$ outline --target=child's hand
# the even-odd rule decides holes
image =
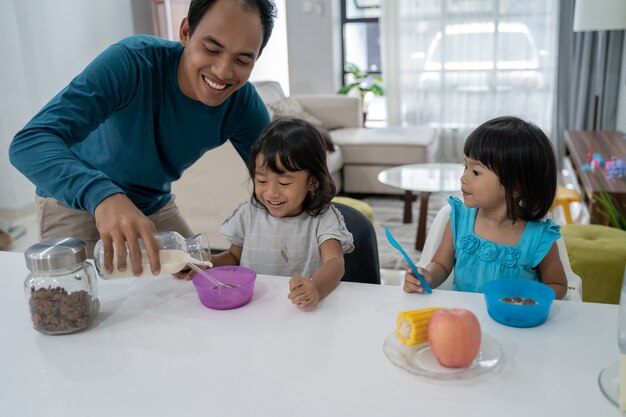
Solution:
[[[190,266],[186,265],[182,270],[176,273],[172,274],[176,279],[181,280],[185,280],[189,281],[193,279],[197,272],[193,270]],[[211,262],[208,262],[208,265],[195,265],[199,268],[203,270],[206,270],[212,267],[212,266]]]
[[[424,292],[424,288],[420,282],[413,273],[411,268],[409,266],[405,274],[404,291],[410,293],[415,292],[422,293]],[[424,278],[429,285],[431,282],[431,276],[430,271],[421,267],[417,267],[418,271]]]
[[[196,272],[192,270],[189,266],[185,266],[182,270],[176,273],[172,274],[176,279],[181,280],[186,280],[188,281],[193,279],[193,278],[196,274]]]
[[[300,275],[296,275],[289,280],[289,287],[290,291],[288,297],[299,309],[305,309],[316,306],[320,300],[320,295],[312,279]]]

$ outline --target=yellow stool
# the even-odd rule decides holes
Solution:
[[[567,224],[571,224],[572,220],[570,211],[569,204],[573,202],[580,202],[580,196],[578,192],[574,190],[561,185],[558,185],[555,199],[550,210],[554,210],[557,206],[561,206],[563,210],[565,218]]]
[[[367,216],[372,223],[374,220],[374,216],[372,207],[370,205],[363,201],[352,198],[346,197],[334,197],[331,201],[336,202],[350,206],[360,211]]]

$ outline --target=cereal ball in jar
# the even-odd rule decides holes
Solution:
[[[73,333],[89,327],[97,315],[99,308],[95,268],[87,261],[85,243],[80,240],[72,238],[56,238],[38,243],[30,247],[25,253],[26,264],[30,272],[24,283],[24,289],[34,329],[43,333],[52,335]]]

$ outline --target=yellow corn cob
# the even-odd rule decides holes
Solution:
[[[428,331],[428,322],[432,314],[436,311],[442,309],[441,307],[433,307],[407,311],[399,313],[396,322],[396,334],[399,340],[404,344],[410,346],[423,343],[428,340],[427,329]]]

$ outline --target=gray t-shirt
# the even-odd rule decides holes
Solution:
[[[318,216],[314,217],[303,211],[299,216],[280,218],[271,216],[266,209],[257,207],[248,202],[237,207],[234,212],[220,227],[221,232],[229,242],[243,248],[240,265],[253,269],[259,274],[287,276],[301,275],[312,277],[322,263],[320,244],[329,239],[335,239],[340,242],[344,254],[354,251],[353,237],[346,227],[344,219],[340,212],[333,206]]]

